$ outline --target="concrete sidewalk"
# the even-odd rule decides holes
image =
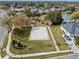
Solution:
[[[55,46],[57,51],[59,51],[59,48],[53,35],[49,26],[47,26],[50,34]]]
[[[79,49],[75,44],[75,43],[74,39],[70,40],[68,40],[65,38],[64,38],[66,42],[70,48],[73,52],[74,53],[75,53],[79,54]]]

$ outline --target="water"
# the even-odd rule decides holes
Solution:
[[[62,14],[62,16],[63,20],[64,18],[63,22],[70,22],[71,21],[70,18],[70,14],[67,14],[66,13]]]

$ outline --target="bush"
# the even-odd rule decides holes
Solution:
[[[13,47],[17,49],[23,49],[27,47],[26,45],[25,45],[21,42],[17,40],[13,40],[12,43]]]
[[[29,25],[28,27],[24,27],[21,29],[15,28],[14,30],[14,34],[18,35],[19,36],[23,37],[27,36],[25,37],[29,36],[31,29],[31,27]]]
[[[79,37],[75,37],[75,41],[76,45],[79,45]]]

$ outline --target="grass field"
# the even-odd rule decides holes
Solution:
[[[68,50],[69,48],[67,44],[62,36],[62,32],[61,31],[60,26],[53,26],[52,29],[51,29],[56,41],[60,50]]]
[[[15,54],[24,54],[35,53],[44,52],[55,51],[56,50],[52,40],[29,40],[29,37],[23,36],[22,37],[18,35],[14,34],[13,33],[13,38],[11,39],[16,39],[17,41],[17,39],[24,43],[24,44],[28,46],[24,49],[22,50],[21,50],[14,48],[12,44],[10,46],[10,51]],[[29,35],[30,37],[30,34]]]
[[[41,15],[40,18],[43,22],[46,16],[46,13],[45,15]]]
[[[26,43],[28,46],[26,49],[20,50],[13,48],[12,44],[10,47],[10,51],[13,53],[18,54],[22,54],[35,53],[43,52],[54,51],[56,50],[53,43],[49,40],[50,41],[46,40],[48,41],[29,41]]]
[[[25,43],[28,47],[26,49],[20,50],[13,48],[12,44],[10,47],[10,51],[13,53],[18,54],[22,54],[35,53],[43,52],[54,51],[56,50],[54,45],[53,42],[54,41],[48,40],[41,40],[37,41],[39,40],[30,41],[29,38],[25,37],[20,38],[23,40],[20,40],[24,42],[24,45]],[[60,50],[68,50],[69,48],[65,41],[62,37],[61,35],[61,31],[59,26],[55,26],[51,29],[54,36],[58,45]],[[15,36],[19,38],[21,37],[17,36]]]

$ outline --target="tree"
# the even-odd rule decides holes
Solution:
[[[29,18],[31,15],[31,9],[29,8],[25,8],[24,14],[25,13]]]
[[[13,17],[16,16],[16,12],[12,11],[11,10],[8,14],[8,15]]]
[[[61,12],[59,11],[52,11],[54,12],[50,12],[45,18],[46,20],[50,20],[54,26],[55,25],[61,24],[62,20],[63,20],[62,17]]]
[[[74,20],[75,22],[79,20],[79,11],[74,11],[76,12],[73,12],[71,16],[71,20]]]
[[[8,29],[9,30],[14,26],[13,23],[14,25],[13,19],[16,15],[16,13],[12,11],[8,13],[7,16],[5,16],[3,20],[2,19],[0,23],[1,25],[1,26],[5,27],[5,25]]]
[[[79,37],[76,37],[75,35],[75,42],[78,46],[79,44]]]
[[[0,22],[2,27],[6,27],[5,26],[9,29],[11,29],[12,25],[12,20],[11,22],[10,18],[6,18],[6,19],[0,21],[2,22]]]
[[[69,6],[64,9],[67,11],[69,11],[74,12],[76,8],[73,6]]]
[[[1,23],[2,26],[7,26],[9,28],[7,29],[11,29],[14,25],[16,28],[22,28],[24,24],[25,25],[28,25],[28,21],[27,23],[28,18],[23,14],[18,14],[20,15],[17,15],[13,18],[10,17],[7,19],[2,20]]]
[[[35,5],[37,8],[42,7],[44,7],[44,3],[43,2],[39,2],[38,4],[38,1]]]
[[[28,25],[28,19],[30,21],[28,17],[24,14],[19,14],[18,16],[17,14],[15,18],[13,18],[14,24],[15,26],[21,28],[25,25],[29,26]]]

